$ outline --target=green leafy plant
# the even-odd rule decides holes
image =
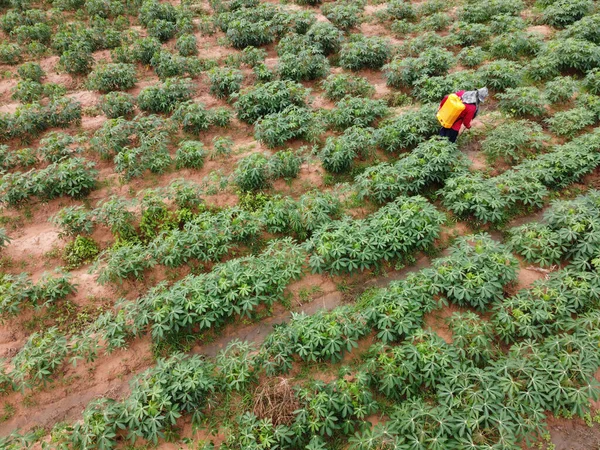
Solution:
[[[239,92],[243,81],[243,73],[238,69],[226,67],[214,67],[207,73],[211,84],[210,88],[210,92],[218,98],[226,98],[233,93]]]
[[[375,143],[374,138],[374,130],[371,128],[363,128],[354,126],[346,129],[341,137],[329,137],[322,149],[319,156],[325,169],[330,172],[339,173],[349,170],[352,165],[355,158],[359,156],[364,159],[368,157],[373,151]]]
[[[81,265],[93,262],[100,252],[100,249],[98,245],[92,238],[78,235],[75,239],[67,244],[63,252],[63,257],[69,269],[74,269],[80,267]]]
[[[290,81],[273,81],[264,84],[242,90],[235,98],[237,100],[234,105],[239,119],[247,123],[253,123],[268,114],[280,112],[290,105],[301,106],[305,106],[306,97],[309,91],[300,84]]]
[[[349,41],[343,44],[340,51],[340,57],[339,62],[341,67],[354,71],[364,69],[378,69],[382,67],[390,57],[391,53],[391,49],[388,41],[383,38],[375,36],[367,37],[363,35],[352,35]]]
[[[587,126],[592,125],[598,122],[598,118],[595,111],[581,107],[577,107],[569,110],[556,112],[552,117],[545,119],[545,121],[549,126],[550,130],[554,133],[560,136],[572,137]]]
[[[552,103],[556,103],[568,101],[577,90],[578,84],[572,77],[556,77],[546,83],[545,90],[545,97]]]
[[[544,93],[535,87],[527,86],[528,87],[507,88],[505,92],[497,94],[499,101],[498,107],[505,113],[515,116],[529,116],[538,117],[544,115],[546,112],[545,108],[546,104]]]
[[[196,37],[192,34],[182,34],[177,40],[176,44],[176,48],[180,54],[185,57],[197,55],[198,51],[197,46],[197,41]]]
[[[490,162],[504,161],[510,164],[516,163],[545,149],[548,144],[549,137],[543,133],[543,129],[537,123],[526,120],[519,120],[517,121],[504,123],[491,130],[481,144],[481,151]]]
[[[444,220],[443,215],[439,212],[421,196],[410,197],[398,196],[396,200],[379,209],[376,213],[364,219],[354,220],[347,217],[324,225],[314,231],[313,236],[303,245],[310,254],[309,264],[313,272],[320,273],[325,271],[330,273],[351,272],[370,268],[384,260],[402,258],[414,250],[427,248],[439,235],[440,225]]]
[[[137,99],[138,106],[143,110],[158,113],[168,113],[173,111],[178,105],[190,99],[194,91],[194,85],[190,79],[168,79],[162,83],[142,89]]]
[[[327,113],[327,121],[332,128],[343,130],[351,126],[364,127],[370,126],[377,120],[387,115],[389,110],[385,101],[358,97],[348,97],[348,96],[336,103],[336,107]]]
[[[264,189],[270,185],[269,176],[268,158],[264,155],[260,153],[254,153],[240,160],[234,174],[235,182],[242,191],[251,191]]]
[[[184,141],[179,144],[179,147],[175,155],[175,163],[177,169],[186,168],[199,169],[203,167],[206,155],[206,151],[202,143],[197,141]]]
[[[135,106],[135,99],[131,94],[120,92],[110,92],[102,97],[99,103],[100,108],[105,115],[110,119],[129,116],[133,113]]]
[[[45,75],[45,73],[39,64],[35,62],[27,62],[18,67],[17,73],[22,80],[27,80],[31,81],[40,82]]]
[[[91,211],[88,211],[84,206],[71,206],[63,208],[55,215],[51,218],[51,222],[61,228],[60,237],[67,236],[87,235],[91,234],[94,228],[94,223]]]
[[[332,74],[322,81],[321,84],[325,92],[325,96],[332,101],[338,101],[346,96],[355,97],[370,97],[375,93],[375,89],[365,78],[346,74]]]
[[[322,129],[314,112],[307,108],[291,105],[279,112],[267,114],[255,122],[255,138],[259,141],[263,142],[267,147],[271,148],[284,145],[288,141],[294,139],[301,139],[313,142],[320,136]]]
[[[377,144],[381,149],[392,152],[413,147],[435,134],[439,128],[439,123],[435,117],[438,105],[424,105],[419,109],[406,111],[393,118],[388,119],[380,124],[375,134]]]
[[[131,64],[115,63],[109,63],[96,67],[88,76],[87,83],[90,88],[102,92],[108,92],[122,90],[127,90],[133,87],[137,81],[135,66]]]
[[[336,2],[326,4],[321,8],[325,17],[337,27],[343,30],[347,30],[356,26],[362,21],[362,13],[364,9],[364,5],[363,1],[351,2],[339,0]]]

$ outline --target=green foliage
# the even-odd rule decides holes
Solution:
[[[132,240],[136,237],[134,225],[133,227],[134,215],[130,210],[131,206],[127,201],[120,197],[113,196],[103,201],[102,201],[94,211],[94,215],[97,223],[107,226],[115,237],[125,241]]]
[[[551,206],[544,214],[544,223],[533,222],[510,230],[510,245],[528,261],[545,267],[560,263],[563,259],[570,259],[576,267],[589,268],[592,260],[598,256],[598,215],[600,200],[598,191],[593,190],[573,200],[565,200],[553,202]]]
[[[512,15],[517,16],[525,6],[521,0],[486,0],[480,2],[470,1],[459,10],[459,17],[468,22],[488,22],[496,16],[503,15]]]
[[[362,13],[364,9],[364,4],[360,1],[351,2],[342,0],[338,0],[337,2],[325,4],[321,9],[327,19],[340,29],[345,30],[355,27],[362,21]]]
[[[263,49],[250,46],[243,49],[241,57],[241,62],[253,68],[263,63],[267,56],[267,52]]]
[[[102,97],[100,101],[100,108],[105,115],[110,119],[129,116],[133,113],[135,106],[135,99],[131,94],[120,92],[110,92]]]
[[[293,312],[289,322],[278,326],[268,336],[263,345],[264,358],[269,362],[264,363],[267,373],[272,372],[276,373],[289,371],[296,355],[303,361],[310,362],[328,361],[334,363],[340,361],[345,354],[358,346],[358,340],[370,331],[365,319],[353,306],[337,307],[333,311],[320,310],[311,315]]]
[[[203,144],[198,141],[184,141],[180,143],[175,155],[175,163],[177,169],[186,168],[199,169],[203,167],[206,155],[206,151]]]
[[[590,0],[556,0],[544,9],[543,18],[544,22],[555,27],[564,27],[573,23],[579,20],[593,10],[594,2]]]
[[[276,69],[282,79],[288,79],[296,81],[308,81],[324,77],[329,74],[330,67],[327,59],[318,45],[312,45],[307,42],[299,48],[281,53],[279,57]]]
[[[348,217],[324,225],[314,231],[313,235],[305,244],[306,250],[311,254],[309,264],[313,272],[320,273],[324,271],[331,273],[352,272],[358,269],[364,270],[379,264],[383,259],[387,260],[401,258],[416,250],[428,248],[439,235],[440,226],[445,217],[421,196],[410,197],[398,196],[396,200],[381,208],[375,213],[365,219],[355,220]]]
[[[478,73],[468,70],[455,72],[442,76],[425,76],[414,81],[412,92],[413,96],[422,101],[428,103],[436,103],[447,94],[451,92],[456,92],[470,86],[473,87],[480,86],[483,84]]]
[[[143,143],[143,144],[137,147],[130,148],[126,148],[116,155],[114,159],[115,165],[115,171],[123,174],[123,178],[128,181],[136,177],[141,177],[147,169],[154,173],[163,173],[168,169],[172,162],[171,156],[165,143],[162,139],[153,145]]]
[[[488,54],[480,47],[478,46],[464,47],[457,55],[459,62],[464,66],[469,68],[476,67],[483,63],[488,57]]]
[[[88,76],[88,84],[89,88],[103,92],[108,92],[122,90],[127,90],[133,87],[137,81],[135,66],[131,64],[113,63],[108,63],[96,67]]]
[[[193,77],[199,74],[203,69],[202,61],[195,57],[185,57],[172,53],[166,49],[161,49],[152,56],[150,63],[161,80],[165,80],[171,77],[180,77],[186,75],[186,74]]]
[[[244,392],[250,384],[258,381],[258,372],[260,367],[256,360],[256,350],[253,344],[236,340],[233,340],[228,343],[227,347],[216,356],[216,365],[218,369],[221,383],[225,390],[230,391],[239,391]]]
[[[366,98],[345,96],[343,99],[336,103],[336,107],[328,112],[327,117],[328,124],[333,128],[341,130],[354,126],[359,127],[366,127],[370,126],[377,120],[387,115],[389,110],[385,101]]]
[[[41,170],[33,170],[25,173],[17,172],[5,175],[0,185],[0,201],[9,206],[17,206],[26,201],[33,196],[48,200],[65,195],[77,198],[85,197],[96,185],[97,172],[94,168],[94,163],[81,158],[70,158],[61,162],[53,163]]]
[[[470,306],[484,311],[489,304],[502,299],[504,294],[503,287],[517,279],[518,261],[505,246],[496,242],[486,234],[460,237],[451,249],[450,256],[433,260],[433,271],[425,270],[424,272],[431,280],[433,286],[432,291],[448,300],[461,306]]]
[[[549,137],[545,135],[541,126],[534,122],[526,120],[518,120],[518,121],[502,123],[488,133],[486,137],[481,144],[481,151],[492,164],[498,161],[503,161],[510,164],[514,164],[543,150],[548,144]]]
[[[90,72],[94,64],[94,59],[92,53],[92,49],[88,42],[76,41],[70,45],[68,49],[63,52],[59,60],[59,66],[67,73],[74,75],[84,75]]]
[[[587,90],[589,92],[596,95],[600,94],[600,68],[595,68],[587,73],[583,82],[584,86]]]
[[[329,222],[341,213],[342,207],[340,199],[332,194],[314,190],[304,194],[297,200],[287,197],[273,196],[268,198],[260,208],[262,221],[270,233],[296,233],[300,238],[304,238],[322,225]]]
[[[343,33],[331,23],[327,22],[318,21],[312,25],[306,33],[306,36],[310,42],[317,46],[325,56],[336,53],[340,50],[343,39]]]
[[[515,116],[529,116],[538,117],[544,115],[546,112],[545,108],[546,104],[546,100],[543,92],[537,88],[530,86],[525,87],[507,88],[505,92],[497,94],[499,101],[498,107],[505,113]]]
[[[519,31],[517,32],[513,31],[509,33],[502,34],[493,38],[490,43],[489,54],[495,58],[504,58],[514,60],[518,60],[523,57],[528,57],[535,56],[542,47],[543,40],[541,35],[536,33],[530,33]]]
[[[545,97],[552,103],[564,102],[570,100],[571,98],[577,90],[578,84],[572,77],[556,77],[545,84]]]
[[[5,41],[5,42],[0,43],[0,62],[4,64],[13,65],[19,64],[22,60],[23,50],[16,44]]]
[[[17,73],[22,80],[27,80],[31,81],[40,82],[45,75],[45,73],[39,64],[35,62],[27,62],[18,67]]]
[[[145,270],[151,267],[155,264],[151,257],[150,253],[146,247],[139,243],[125,242],[117,244],[101,253],[98,258],[98,264],[101,266],[98,272],[97,282],[100,284],[115,283],[120,283],[125,279],[143,279]]]
[[[600,46],[594,44],[588,41],[570,38],[565,39],[554,39],[548,42],[540,56],[548,60],[548,65],[556,70],[571,70],[588,71],[600,65]]]
[[[60,161],[83,150],[79,147],[72,148],[72,145],[78,143],[77,139],[70,135],[62,132],[49,132],[44,138],[40,140],[38,151],[39,155],[46,161],[51,163]]]
[[[395,163],[382,163],[369,167],[354,180],[360,196],[367,197],[380,203],[394,199],[399,195],[416,194],[421,192],[430,185],[437,183],[442,183],[451,175],[463,172],[467,166],[467,161],[462,157],[455,144],[450,143],[447,139],[433,138],[420,144],[412,152],[407,154]]]
[[[390,57],[391,53],[390,45],[386,39],[376,36],[367,37],[363,35],[358,34],[351,36],[350,40],[342,45],[340,52],[340,57],[339,62],[340,66],[346,69],[355,71],[365,69],[378,69],[382,67]]]
[[[488,63],[478,69],[478,73],[481,75],[483,84],[497,91],[502,91],[508,88],[512,88],[516,87],[521,83],[522,73],[522,67],[517,63],[503,59],[498,59],[498,60]]]
[[[492,32],[490,26],[480,23],[471,23],[463,21],[454,22],[450,28],[450,32],[452,37],[453,43],[462,47],[487,44]]]
[[[172,116],[172,119],[176,122],[182,125],[185,132],[197,135],[209,128],[212,122],[212,116],[211,111],[206,109],[204,105],[200,103],[196,103],[192,101],[188,101],[179,105]]]
[[[354,97],[363,97],[367,98],[372,96],[375,92],[375,88],[365,78],[347,74],[331,74],[321,83],[323,89],[325,92],[325,97],[333,101],[338,101],[347,96]]]
[[[90,403],[83,413],[83,420],[75,424],[68,440],[76,447],[81,448],[89,445],[101,448],[112,448],[116,443],[115,437],[117,432],[124,429],[128,430],[127,437],[133,442],[140,437],[157,445],[159,439],[164,439],[166,433],[183,414],[199,415],[209,398],[217,388],[217,381],[213,375],[214,366],[197,355],[191,356],[177,353],[166,359],[158,359],[156,365],[133,379],[130,394],[121,401],[116,401],[105,398],[101,398]]]
[[[177,51],[184,57],[197,55],[198,51],[197,46],[197,41],[196,37],[192,34],[183,34],[177,39],[176,46]]]
[[[244,89],[238,95],[234,97],[237,100],[234,105],[239,119],[247,123],[251,124],[268,114],[276,113],[281,111],[291,105],[301,106],[305,106],[305,100],[309,91],[300,84],[292,81],[273,81],[264,84]]]
[[[82,206],[70,206],[62,208],[56,215],[51,218],[51,222],[61,229],[59,237],[68,236],[87,235],[91,234],[94,228],[92,213]]]
[[[279,151],[269,158],[269,168],[270,176],[275,179],[282,178],[289,179],[296,178],[299,172],[302,160],[301,156],[291,150],[287,150],[285,151]]]
[[[146,38],[141,38],[134,41],[131,52],[131,55],[134,61],[139,62],[145,65],[150,65],[150,64],[155,53],[157,53],[161,48],[161,44],[159,40],[153,37],[144,37]]]
[[[425,51],[418,57],[412,57],[399,59],[397,58],[383,68],[388,86],[395,87],[410,87],[419,79],[425,77],[437,76],[446,74],[448,70],[454,61],[454,55],[450,52],[442,48],[434,47]]]
[[[67,244],[63,252],[63,258],[67,264],[68,269],[72,269],[77,268],[84,264],[91,263],[100,254],[100,249],[97,243],[92,238],[79,235],[72,241]]]
[[[234,174],[235,183],[243,191],[251,191],[265,189],[270,185],[269,176],[269,168],[268,159],[264,154],[258,153],[253,153],[239,161]]]
[[[329,137],[323,147],[319,156],[325,169],[330,172],[337,173],[345,172],[350,169],[355,158],[359,156],[364,159],[368,157],[373,152],[374,146],[374,129],[353,126],[346,129],[342,135],[338,137]]]
[[[0,250],[4,248],[10,244],[11,240],[6,232],[5,228],[0,228]]]
[[[45,385],[50,379],[55,370],[62,366],[68,350],[66,337],[55,327],[51,327],[44,332],[34,333],[29,337],[22,348],[11,361],[13,368],[10,373],[10,375],[16,388],[22,391],[36,387],[41,384]]]
[[[596,112],[592,110],[581,107],[577,107],[569,110],[556,112],[552,117],[545,119],[545,122],[549,125],[550,131],[560,136],[572,137],[587,126],[595,124],[598,120]]]
[[[211,272],[195,276],[191,275],[177,282],[168,289],[160,285],[138,300],[135,309],[134,326],[138,329],[147,323],[151,324],[153,339],[159,341],[182,332],[198,329],[202,330],[220,326],[234,315],[251,317],[260,305],[270,306],[276,301],[283,298],[283,291],[290,282],[300,276],[306,255],[290,238],[282,240],[272,241],[260,255],[237,258],[215,266]]]
[[[287,141],[295,139],[301,139],[313,142],[318,139],[322,131],[319,121],[314,112],[307,108],[291,105],[279,112],[268,114],[259,119],[255,123],[255,138],[259,141],[263,142],[267,147],[272,148],[284,145]]]
[[[495,306],[492,321],[495,331],[503,341],[511,343],[523,339],[542,339],[548,336],[555,336],[561,332],[571,329],[575,324],[573,318],[577,314],[597,309],[600,302],[600,275],[596,272],[582,272],[570,266],[557,272],[551,273],[547,279],[537,280],[530,288],[521,290],[514,296],[505,299]]]
[[[171,112],[181,103],[190,99],[194,91],[194,85],[190,79],[182,79],[172,78],[158,84],[144,88],[138,96],[137,100],[139,107],[143,110],[156,113],[167,113]]]
[[[377,144],[380,148],[389,152],[394,152],[413,147],[437,133],[439,127],[439,123],[435,116],[439,105],[432,104],[423,106],[419,109],[404,112],[397,116],[389,119],[381,123],[378,128],[375,135]]]
[[[467,312],[463,313],[453,313],[447,320],[452,334],[453,344],[457,349],[459,355],[462,360],[471,361],[478,365],[488,362],[494,355],[493,334],[493,329],[491,324],[473,312]]]
[[[210,89],[211,94],[219,98],[226,98],[232,94],[239,92],[244,78],[241,70],[228,67],[216,67],[207,72],[211,84]]]

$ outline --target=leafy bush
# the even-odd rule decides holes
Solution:
[[[470,360],[479,365],[488,362],[494,356],[493,333],[493,328],[491,324],[473,312],[467,312],[463,313],[454,313],[447,319],[453,338],[453,344],[457,349],[459,356],[462,360]]]
[[[94,225],[91,212],[87,210],[82,206],[71,206],[62,208],[56,215],[51,218],[52,223],[61,228],[60,237],[67,236],[89,235],[93,231]]]
[[[152,56],[150,63],[161,80],[164,80],[170,77],[183,76],[187,74],[192,77],[197,75],[203,70],[202,63],[198,58],[192,57],[185,57],[174,54],[167,50],[161,49]]]
[[[172,162],[169,152],[162,138],[153,144],[142,143],[139,147],[126,148],[116,155],[114,159],[115,165],[115,171],[123,174],[123,178],[128,181],[135,177],[141,177],[147,169],[154,173],[163,173],[168,169]]]
[[[410,197],[399,196],[395,201],[389,203],[367,218],[360,220],[346,218],[326,224],[314,231],[313,236],[303,245],[310,254],[309,264],[313,272],[320,273],[326,271],[330,273],[351,272],[358,269],[362,270],[370,268],[380,263],[383,259],[387,260],[401,258],[418,249],[427,249],[439,235],[441,223],[445,220],[443,214],[439,212],[422,197],[418,196]]]
[[[17,71],[18,75],[20,76],[22,80],[27,80],[31,81],[40,82],[45,75],[45,73],[39,64],[35,62],[26,62],[19,67]]]
[[[498,60],[488,63],[478,69],[478,73],[481,75],[483,84],[497,91],[502,91],[508,88],[512,88],[516,87],[521,83],[522,75],[522,67],[517,63],[503,59],[498,59]]]
[[[588,41],[576,39],[568,38],[566,39],[555,39],[548,41],[546,46],[540,56],[548,59],[550,67],[554,66],[555,70],[568,70],[573,69],[581,71],[587,71],[600,66],[600,46],[594,44]]]
[[[138,96],[137,101],[140,108],[150,112],[161,113],[167,113],[171,112],[181,103],[190,99],[194,91],[194,85],[190,79],[168,79],[162,83],[147,87],[143,89]]]
[[[300,156],[291,150],[278,152],[269,159],[269,172],[271,177],[275,179],[282,178],[289,179],[296,178],[299,172],[302,160]]]
[[[13,65],[19,64],[23,58],[23,52],[21,48],[15,43],[4,42],[0,44],[0,62],[4,64]]]
[[[557,0],[545,8],[543,16],[544,22],[555,27],[564,27],[579,20],[589,13],[593,9],[594,3],[590,0]]]
[[[155,53],[157,53],[161,48],[161,44],[159,40],[155,38],[151,37],[144,37],[146,38],[141,38],[134,41],[131,52],[133,60],[141,63],[145,65],[150,65],[152,59]]]
[[[370,97],[375,93],[375,89],[365,78],[347,74],[332,74],[327,77],[321,84],[327,98],[333,101],[338,101],[346,96],[355,97]]]
[[[471,1],[464,5],[459,12],[459,16],[464,20],[468,22],[487,22],[496,16],[503,15],[512,15],[517,16],[525,6],[521,0],[510,0],[506,1],[500,0],[486,0],[481,2],[477,2]]]
[[[177,169],[186,168],[199,169],[203,167],[206,154],[206,151],[202,143],[197,141],[182,141],[175,155],[175,163]]]
[[[417,79],[431,76],[444,75],[448,70],[454,61],[454,55],[450,52],[442,48],[434,47],[425,51],[418,58],[411,58],[395,59],[384,67],[385,75],[388,86],[397,87],[407,87],[412,86]]]
[[[340,361],[345,354],[358,346],[358,340],[369,331],[366,321],[358,317],[360,313],[350,306],[336,308],[332,311],[321,310],[311,315],[293,312],[290,321],[276,327],[273,332],[269,334],[263,345],[265,356],[276,361],[280,371],[286,371],[292,366],[294,355],[298,355],[299,359],[309,362],[315,362],[326,361],[334,363]]]
[[[264,155],[260,153],[254,153],[240,160],[234,173],[235,182],[242,191],[251,191],[263,189],[269,186],[269,170],[268,158]]]
[[[488,58],[488,55],[481,47],[475,46],[463,48],[457,55],[459,62],[464,66],[469,68],[478,66],[482,63]]]
[[[234,68],[224,67],[214,67],[207,73],[211,84],[210,87],[210,92],[218,98],[225,98],[231,95],[231,94],[239,92],[243,81],[243,75],[242,71]]]
[[[37,152],[48,162],[57,162],[71,155],[83,151],[80,147],[73,148],[72,145],[78,142],[74,137],[68,134],[60,132],[49,132],[44,138],[40,140],[40,145]]]
[[[247,123],[253,123],[265,115],[279,112],[291,105],[301,106],[305,106],[305,100],[309,91],[300,84],[292,81],[273,81],[264,84],[244,89],[234,98],[238,99],[234,105],[239,119]]]
[[[59,60],[59,66],[67,73],[74,75],[79,75],[88,74],[91,70],[94,64],[94,60],[91,46],[86,42],[77,41],[70,45],[68,49],[63,52]]]
[[[593,259],[597,257],[598,202],[599,196],[598,191],[593,190],[588,193],[573,200],[567,200],[555,201],[545,213],[543,224],[538,222],[527,224],[511,229],[509,242],[513,249],[520,254],[528,261],[545,267],[560,263],[566,259],[571,259],[576,267],[587,269]]]
[[[492,32],[489,26],[479,23],[471,23],[462,21],[454,22],[450,28],[450,32],[452,37],[453,43],[462,47],[487,44],[488,41]]]
[[[436,133],[440,127],[435,115],[439,105],[430,105],[426,105],[417,110],[404,112],[396,117],[387,120],[380,124],[376,132],[376,140],[379,147],[389,152],[397,151],[408,148],[413,147]]]
[[[69,269],[74,269],[80,267],[81,265],[91,263],[100,254],[100,249],[96,242],[91,237],[77,236],[74,240],[68,243],[65,247],[63,253],[63,257]]]
[[[507,33],[497,36],[491,40],[489,52],[494,58],[505,58],[514,60],[518,60],[522,57],[528,57],[535,56],[541,48],[543,43],[542,36],[536,33],[517,32],[513,32]]]
[[[545,97],[552,103],[556,103],[568,101],[574,94],[577,90],[578,84],[572,77],[556,77],[546,83],[545,90]]]
[[[330,172],[339,173],[349,170],[355,158],[359,156],[365,158],[370,155],[374,147],[374,130],[371,128],[362,128],[358,126],[346,128],[340,137],[329,137],[326,142],[319,156],[325,169]]]
[[[577,107],[569,110],[556,112],[552,117],[545,119],[545,121],[549,126],[552,132],[560,136],[572,137],[587,126],[595,124],[598,120],[596,113],[592,110],[586,109],[582,107]]]
[[[196,37],[192,34],[184,34],[177,39],[176,46],[177,51],[183,56],[190,56],[197,55],[198,51],[197,46],[197,42]]]
[[[600,23],[600,14],[596,13],[596,14],[587,15],[576,22],[568,26],[563,30],[558,33],[557,37],[562,39],[567,38],[574,38],[589,41],[593,43],[600,44],[600,33],[598,30],[598,26]]]
[[[337,129],[342,130],[352,126],[363,127],[367,127],[373,124],[376,120],[385,116],[390,112],[384,100],[378,100],[356,97],[346,97],[336,103],[336,107],[328,112],[327,119],[330,126]]]
[[[135,106],[135,98],[130,94],[119,92],[110,92],[101,98],[99,106],[103,113],[110,119],[129,116],[133,113]]]
[[[374,69],[379,69],[384,65],[391,55],[391,49],[387,40],[383,38],[375,36],[368,37],[363,35],[352,35],[349,41],[343,44],[340,51],[340,56],[339,63],[341,67],[351,70]]]
[[[587,73],[583,82],[585,88],[591,93],[596,95],[600,94],[600,68],[595,68]]]
[[[283,145],[286,142],[293,139],[301,139],[311,141],[318,139],[321,131],[318,121],[313,112],[307,108],[291,105],[279,112],[268,114],[258,120],[255,124],[255,138],[271,148]]]
[[[501,124],[491,131],[482,142],[481,147],[481,151],[492,164],[498,161],[504,161],[510,164],[518,162],[544,149],[548,143],[549,137],[544,134],[541,126],[536,123],[525,120],[518,120],[520,121],[509,122]]]
[[[465,171],[468,163],[455,146],[446,139],[435,137],[427,141],[418,144],[416,148],[395,163],[382,163],[369,167],[355,179],[355,185],[361,197],[365,196],[380,203],[391,200],[400,195],[416,194],[421,192],[427,187],[435,183],[443,183],[449,176]]]
[[[203,104],[193,102],[192,100],[179,105],[172,116],[173,120],[181,124],[184,130],[185,131],[192,134],[198,134],[210,127],[212,118],[211,111],[206,109]]]
[[[279,56],[277,67],[277,71],[282,79],[288,79],[296,81],[308,80],[312,80],[324,77],[329,73],[329,64],[327,59],[321,51],[321,49],[310,45],[306,45],[295,52],[285,52]]]
[[[307,40],[317,46],[325,56],[336,53],[340,50],[343,40],[343,33],[331,23],[318,21],[309,28],[306,34]]]
[[[88,86],[92,89],[102,92],[108,92],[120,90],[127,90],[133,87],[137,81],[135,66],[131,64],[113,63],[97,66],[88,76]]]
[[[424,102],[432,103],[436,103],[447,94],[451,92],[456,92],[470,86],[482,86],[481,78],[476,72],[470,71],[457,71],[444,76],[426,76],[418,79],[413,82],[412,94],[418,99]]]
[[[546,111],[545,109],[546,101],[544,93],[537,88],[530,86],[525,87],[507,88],[505,92],[497,94],[499,101],[498,107],[505,113],[515,116],[531,116],[535,117],[544,115]]]
[[[351,2],[339,0],[337,2],[325,4],[321,9],[326,18],[330,21],[337,27],[343,30],[347,30],[356,26],[362,21],[362,13],[364,9],[364,5],[361,1]]]

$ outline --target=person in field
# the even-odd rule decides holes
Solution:
[[[437,116],[442,126],[439,132],[440,136],[447,137],[451,142],[455,142],[460,132],[463,125],[466,129],[470,129],[472,120],[477,116],[480,104],[484,102],[488,95],[488,89],[485,87],[471,91],[466,91],[462,90],[452,94],[446,95],[441,101]],[[446,104],[450,99],[450,104]]]

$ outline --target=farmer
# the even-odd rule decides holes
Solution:
[[[486,87],[471,91],[466,91],[462,90],[455,93],[462,101],[464,105],[464,109],[449,129],[442,126],[439,132],[440,136],[447,137],[451,142],[455,142],[463,124],[467,130],[471,128],[471,121],[477,116],[479,108],[479,104],[484,102],[488,94],[488,89]],[[448,98],[448,95],[443,98],[440,104],[440,110]]]

